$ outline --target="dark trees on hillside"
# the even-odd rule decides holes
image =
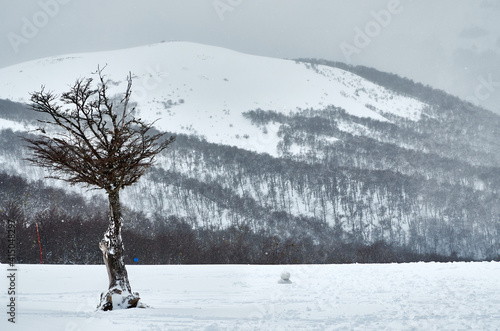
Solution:
[[[111,99],[102,69],[97,69],[98,80],[96,85],[92,78],[77,80],[71,88],[59,98],[42,87],[41,91],[32,93],[31,98],[33,110],[48,116],[48,120],[39,120],[47,128],[40,128],[41,137],[33,139],[25,138],[34,154],[30,161],[51,171],[53,178],[61,179],[73,184],[79,183],[105,190],[107,194],[110,208],[109,225],[99,246],[103,254],[103,258],[108,270],[109,286],[108,292],[101,295],[101,301],[98,308],[105,310],[136,307],[139,300],[138,294],[131,291],[124,260],[124,248],[121,235],[122,223],[122,210],[120,202],[120,190],[125,187],[134,184],[152,164],[156,155],[165,149],[174,141],[173,136],[166,140],[161,133],[151,134],[152,124],[148,124],[134,117],[129,102],[132,91],[132,82],[131,75],[127,76],[128,85],[123,98],[118,102]]]

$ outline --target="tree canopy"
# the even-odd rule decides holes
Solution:
[[[104,189],[109,193],[135,183],[153,162],[154,157],[174,141],[173,137],[165,138],[163,133],[151,134],[154,122],[148,124],[133,116],[135,108],[130,106],[129,102],[132,91],[132,81],[130,72],[127,78],[128,84],[125,94],[119,102],[110,97],[102,69],[97,69],[98,83],[94,88],[94,79],[90,78],[77,80],[68,92],[64,93],[59,97],[42,86],[41,91],[31,93],[32,109],[37,112],[49,115],[49,119],[40,120],[40,123],[57,127],[59,131],[53,132],[46,128],[39,128],[43,136],[33,139],[26,138],[35,155],[29,160],[38,165],[49,169],[52,173],[51,177],[64,180],[73,184],[80,183]]]

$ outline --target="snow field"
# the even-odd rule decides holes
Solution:
[[[106,312],[95,311],[100,293],[108,287],[105,266],[34,265],[18,265],[17,324],[8,323],[6,313],[0,322],[1,330],[311,330],[493,330],[500,329],[500,300],[497,293],[497,276],[500,270],[500,262],[478,263],[426,263],[377,265],[312,265],[268,266],[242,265],[194,265],[128,266],[132,289],[140,293],[143,302],[150,305],[151,309],[136,309]],[[277,284],[283,271],[289,272],[292,284]],[[2,289],[0,299],[4,307],[8,300],[6,292]],[[7,277],[1,277],[3,289],[7,289]],[[8,267],[2,264],[3,275]]]

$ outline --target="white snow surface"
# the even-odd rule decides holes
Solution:
[[[95,310],[100,294],[107,286],[107,273],[104,265],[87,266],[53,265],[17,265],[17,288],[16,325],[7,322],[6,306],[8,302],[7,265],[2,264],[0,301],[5,310],[0,322],[0,330],[213,330],[466,330],[500,330],[500,301],[498,297],[498,278],[500,263],[494,262],[476,263],[442,263],[382,264],[264,266],[248,265],[195,265],[127,266],[133,291],[139,292],[143,302],[152,307],[147,309],[134,309],[105,312]],[[277,284],[283,271],[289,272],[292,284]]]
[[[13,131],[26,131],[33,130],[36,128],[31,125],[25,124],[15,121],[0,118],[0,131],[6,129],[10,129]]]
[[[197,134],[212,142],[235,146],[261,153],[277,154],[276,145],[279,140],[273,127],[266,134],[242,116],[243,112],[256,109],[272,110],[289,114],[305,108],[323,109],[331,105],[344,108],[350,114],[382,121],[388,121],[380,114],[390,113],[413,120],[419,119],[426,105],[419,101],[397,94],[344,70],[323,66],[313,66],[293,61],[249,55],[217,47],[185,42],[169,42],[121,50],[56,56],[28,62],[0,69],[0,98],[23,102],[29,102],[29,93],[40,90],[41,85],[59,94],[68,90],[68,86],[78,78],[89,77],[99,67],[107,66],[104,72],[112,82],[112,92],[122,93],[126,90],[125,78],[130,71],[133,78],[133,91],[132,98],[138,105],[139,117],[149,121],[159,119],[156,125],[159,129],[177,133]]]

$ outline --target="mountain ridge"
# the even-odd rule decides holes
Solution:
[[[74,80],[70,70],[79,72],[77,78],[95,69],[96,62],[108,60],[106,69],[112,91],[122,92],[128,65],[138,93],[135,100],[139,117],[156,121],[156,129],[178,136],[176,143],[158,158],[158,162],[138,184],[123,191],[123,199],[132,210],[143,211],[149,220],[158,215],[180,217],[192,228],[219,229],[247,227],[250,231],[285,238],[309,237],[319,244],[334,242],[371,244],[380,241],[403,247],[418,253],[468,256],[478,258],[495,258],[500,252],[497,222],[500,217],[500,210],[496,205],[500,184],[500,133],[496,130],[500,117],[445,93],[406,79],[365,67],[352,67],[322,60],[294,61],[251,56],[219,48],[188,43],[165,43],[119,51],[55,57],[0,69],[0,98],[21,99],[29,96],[28,90],[41,82],[60,93]],[[2,159],[0,170],[34,179],[43,178],[43,173],[22,162],[27,152],[11,130],[2,130],[0,136]],[[28,113],[22,116],[21,105],[0,100],[0,128],[19,123],[16,127],[23,136],[35,123]]]
[[[198,134],[213,142],[222,143],[248,148],[253,146],[240,138],[245,135],[252,136],[259,134],[253,128],[239,123],[241,112],[259,108],[271,108],[286,113],[309,107],[317,108],[335,103],[353,115],[372,118],[384,121],[384,117],[365,106],[368,101],[380,107],[384,103],[392,103],[391,110],[409,117],[418,117],[423,105],[411,99],[401,98],[401,105],[391,100],[373,100],[370,93],[364,93],[356,100],[351,97],[355,90],[373,89],[383,97],[385,91],[366,81],[357,80],[351,73],[338,69],[323,67],[319,70],[294,61],[274,59],[244,54],[216,47],[180,42],[172,42],[117,51],[77,54],[52,57],[0,69],[0,97],[14,101],[28,102],[30,92],[39,89],[41,85],[60,93],[75,79],[96,70],[97,66],[109,63],[105,72],[113,83],[116,92],[123,90],[127,72],[132,72],[134,82],[132,98],[143,111],[142,116],[149,120],[161,118],[156,125],[162,130],[173,130],[188,134]],[[222,132],[212,133],[223,121],[227,125]],[[256,143],[256,148],[266,148]],[[241,132],[244,126],[249,132]],[[193,116],[199,123],[192,121]]]

